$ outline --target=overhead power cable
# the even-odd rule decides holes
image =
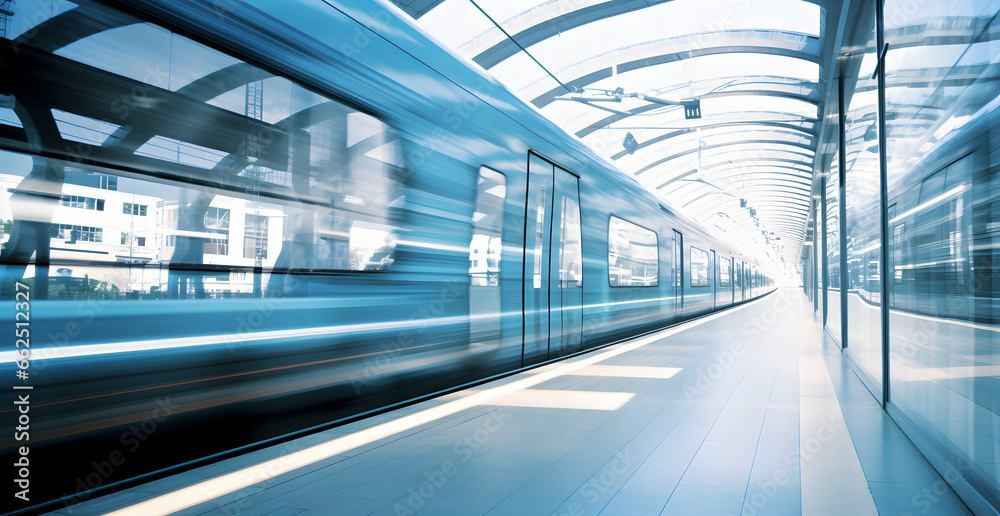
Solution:
[[[495,20],[474,0],[469,0],[473,5],[497,27],[504,35],[522,51],[565,90],[569,92],[574,90],[563,83],[533,56],[519,43]]]

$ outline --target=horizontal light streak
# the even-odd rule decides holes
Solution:
[[[890,225],[912,214],[934,206],[950,198],[960,194],[969,189],[970,185],[966,184],[962,184],[951,189],[900,214],[890,220]]]
[[[671,378],[681,371],[683,368],[670,367],[633,366],[614,365],[592,365],[573,374],[585,376],[619,377],[640,378],[667,379]]]
[[[37,348],[36,358],[44,360],[140,351],[150,351],[209,345],[231,344],[235,342],[249,342],[339,335],[384,330],[402,330],[463,323],[469,321],[486,320],[499,317],[521,317],[522,311],[495,313],[425,319],[393,321],[265,331],[241,334],[237,340],[229,334],[142,340],[100,344],[88,344],[73,346]],[[591,304],[580,307],[564,307],[557,309],[536,311],[536,313],[580,309],[586,310],[616,306],[646,303],[657,303],[667,300],[673,300],[673,296],[658,298]],[[0,363],[13,363],[16,359],[15,351],[0,352]]]
[[[635,393],[625,392],[610,392],[588,391],[558,390],[526,389],[502,399],[489,403],[489,405],[514,407],[558,409],[593,410],[612,411],[619,409],[634,397]]]

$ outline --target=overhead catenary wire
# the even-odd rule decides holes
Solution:
[[[575,91],[573,89],[563,83],[533,56],[518,42],[474,0],[469,0],[472,5],[478,10],[498,29],[513,43],[554,80],[563,88],[569,92]]]

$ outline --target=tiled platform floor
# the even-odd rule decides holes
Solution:
[[[77,505],[57,514],[120,514],[303,515],[404,514],[727,515],[946,515],[970,513],[877,404],[815,322],[809,306],[798,291],[787,288],[754,303],[515,376]]]

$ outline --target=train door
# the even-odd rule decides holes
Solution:
[[[674,305],[674,318],[680,317],[683,313],[683,234],[674,229],[672,242],[673,254],[673,258],[671,267]]]
[[[551,251],[549,301],[550,333],[548,354],[550,358],[581,350],[582,342],[582,269],[583,265],[581,219],[578,178],[562,168],[554,167],[554,180],[555,184],[550,245]]]
[[[729,303],[732,304],[736,302],[735,293],[735,284],[734,275],[735,271],[733,265],[734,259],[731,257],[724,258],[726,259],[728,270],[728,277]]]
[[[710,276],[709,281],[711,286],[712,298],[712,309],[716,309],[718,294],[718,277],[716,253],[714,250],[710,250],[710,262],[709,266]]]
[[[522,365],[531,364],[573,349],[562,348],[575,346],[579,350],[582,321],[580,281],[570,281],[574,273],[571,269],[566,273],[566,282],[560,281],[560,263],[564,257],[569,265],[583,253],[579,243],[579,205],[578,182],[576,177],[533,154],[529,154],[529,168],[525,220],[523,279],[523,329]],[[578,263],[575,275],[579,280],[582,264]],[[575,239],[577,248],[569,242]],[[550,336],[554,344],[550,351]],[[572,227],[564,230],[567,224]]]
[[[733,262],[734,267],[732,276],[733,280],[733,284],[734,302],[738,302],[743,301],[742,286],[742,267],[741,262],[734,259]]]
[[[744,300],[749,300],[751,295],[750,286],[750,267],[744,261],[742,265],[743,273],[743,282],[742,280],[743,296]]]

